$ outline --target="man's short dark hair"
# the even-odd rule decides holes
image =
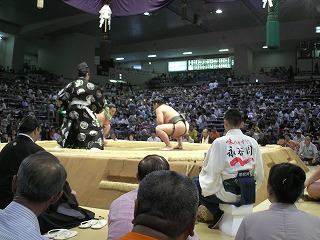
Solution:
[[[159,97],[158,97],[153,100],[153,104],[156,104],[161,105],[165,103],[163,98]]]
[[[278,139],[285,139],[285,136],[283,135],[279,135]]]
[[[116,108],[115,104],[108,104],[109,109],[114,108]]]
[[[158,231],[173,238],[174,238],[183,234],[194,220],[198,207],[198,191],[194,182],[186,176],[170,170],[161,170],[152,172],[145,177],[139,186],[137,198],[137,205],[135,214],[134,225],[142,225]]]
[[[40,125],[38,121],[35,116],[31,115],[27,115],[29,116],[24,117],[19,127],[19,133],[24,133],[28,134],[34,131],[35,129],[40,127]]]
[[[67,174],[65,168],[60,164],[58,159],[53,155],[45,151],[41,151],[28,157],[24,159],[20,165],[17,176],[17,194],[32,202],[41,203],[45,202],[51,199],[56,195],[62,190],[66,180]]]
[[[170,168],[168,161],[163,157],[159,155],[153,154],[152,155],[148,155],[141,160],[138,165],[138,172],[139,180],[142,181],[145,176],[150,173],[154,171],[161,170],[169,170]]]
[[[241,124],[243,120],[242,117],[242,115],[238,109],[229,109],[225,114],[224,119],[227,120],[232,127],[239,127]]]
[[[87,73],[91,73],[90,72],[89,68],[86,62],[81,62],[83,63],[78,64],[78,76],[81,77],[85,77]]]

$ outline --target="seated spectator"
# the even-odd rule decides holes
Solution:
[[[265,145],[269,144],[267,138],[266,140],[265,136],[263,132],[260,132],[259,135],[259,137],[257,141],[259,145],[263,146],[267,146]]]
[[[10,239],[21,240],[30,239],[34,240],[47,239],[46,237],[41,236],[39,225],[37,218],[47,207],[59,200],[63,192],[62,190],[66,180],[67,174],[64,168],[56,157],[49,153],[45,152],[40,152],[24,159],[20,165],[17,175],[14,176],[12,182],[12,190],[14,193],[14,199],[4,210],[0,210],[0,239],[3,240],[12,240]]]
[[[302,134],[302,130],[300,129],[299,128],[296,132],[296,134],[293,138],[294,141],[301,143],[303,141],[304,141],[305,136],[303,135]]]
[[[1,136],[1,141],[0,142],[3,143],[8,143],[9,141],[9,137],[7,132],[3,132]]]
[[[140,141],[147,141],[147,140],[149,137],[148,133],[146,129],[142,129],[140,139]]]
[[[271,240],[288,239],[292,240],[309,239],[318,239],[320,235],[320,218],[299,210],[294,204],[301,195],[304,189],[304,184],[306,177],[305,172],[298,166],[288,163],[281,163],[271,167],[268,180],[268,185],[267,189],[268,193],[268,199],[272,204],[268,210],[250,214],[244,218],[236,235],[235,240],[253,240],[257,239],[262,240]]]
[[[204,130],[203,128],[201,142],[199,143],[206,144],[211,144],[213,141],[212,137],[211,139],[209,135],[209,131],[206,127]]]
[[[112,133],[111,135],[111,139],[114,141],[118,141],[118,139],[116,133]]]
[[[195,141],[193,142],[198,142],[198,133],[196,129],[195,130],[193,124],[190,124],[188,134],[189,132],[190,137]]]
[[[9,142],[14,141],[17,137],[17,133],[15,129],[11,129],[9,136]]]
[[[285,136],[281,135],[280,134],[278,142],[277,144],[282,146],[283,147],[289,147],[297,153],[298,152],[300,147],[300,143],[297,142],[292,140],[291,140],[290,136],[291,138],[290,134],[286,134]]]
[[[120,239],[157,239],[161,240],[170,239],[178,239],[185,240],[190,236],[194,236],[194,229],[198,205],[198,197],[197,188],[190,178],[184,175],[169,170],[153,171],[149,174],[140,182],[138,192],[137,199],[135,203],[134,219],[133,222],[134,226],[131,232],[128,233]]]
[[[267,132],[267,136],[266,134],[265,139],[267,140],[267,144],[276,144],[277,142],[277,140],[273,133],[273,132],[270,128]]]
[[[157,136],[155,132],[152,132],[151,136],[146,140],[149,142],[161,142],[161,139],[158,137]]]
[[[259,138],[259,133],[255,131],[255,129],[254,128],[250,128],[249,133],[248,131],[247,135],[255,139],[256,140],[260,139]]]
[[[61,132],[61,131],[58,127],[55,131],[55,132],[52,137],[52,139],[57,141],[62,139]]]
[[[138,189],[136,189],[124,194],[115,200],[111,203],[109,212],[108,221],[108,239],[116,239],[124,235],[132,230],[133,226],[132,221],[134,217],[134,202],[137,196]],[[169,170],[170,166],[166,159],[161,156],[157,155],[148,155],[141,160],[138,165],[138,170],[136,175],[138,182],[142,181],[144,177],[148,174],[153,171],[162,170]]]
[[[182,141],[185,142],[194,143],[194,140],[190,137],[189,133],[187,133],[182,137]]]
[[[217,128],[215,127],[213,127],[209,135],[211,139],[215,140],[215,139],[220,137],[220,133],[218,131],[217,133]]]
[[[305,141],[301,143],[299,151],[298,156],[300,156],[301,160],[305,162],[306,165],[315,165],[317,164],[318,152],[317,147],[312,143],[311,142],[311,138],[310,136],[306,136],[304,140]]]
[[[128,136],[128,140],[131,141],[136,141],[136,140],[133,134],[131,134]]]
[[[41,137],[40,137],[42,141],[45,140],[51,140],[50,131],[50,129],[47,125],[41,132]]]

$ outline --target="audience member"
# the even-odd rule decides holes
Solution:
[[[146,129],[142,129],[140,139],[140,141],[147,141],[147,140],[149,137],[148,133]]]
[[[1,142],[2,143],[8,143],[9,141],[9,137],[7,132],[2,132],[1,139],[0,143]]]
[[[277,142],[277,140],[273,133],[272,129],[268,129],[267,134],[268,135],[264,136],[265,140],[266,138],[267,144],[276,144]]]
[[[123,236],[127,233],[131,231],[133,227],[132,221],[134,217],[134,202],[137,197],[138,188],[123,195],[115,200],[111,203],[109,212],[108,221],[108,239],[110,240],[119,238]],[[169,170],[169,164],[165,158],[161,156],[157,155],[148,155],[141,160],[138,165],[138,170],[136,175],[138,182],[142,181],[144,177],[148,174],[153,171],[162,170]]]
[[[12,188],[11,184],[13,176],[17,174],[20,165],[23,159],[30,155],[40,151],[44,151],[44,149],[35,143],[39,139],[40,131],[40,125],[37,119],[33,116],[26,116],[22,121],[19,127],[19,134],[17,138],[13,141],[4,146],[0,153],[0,209],[4,208],[12,201],[13,197]]]
[[[111,133],[111,136],[110,136],[113,141],[118,141],[117,134],[115,132]]]
[[[215,139],[220,137],[220,133],[218,131],[217,133],[217,128],[215,127],[213,127],[209,135],[211,139],[212,138],[214,141]]]
[[[204,130],[203,128],[201,142],[199,143],[206,144],[210,144],[215,140],[213,139],[209,136],[209,131],[206,127]]]
[[[299,210],[294,204],[301,195],[304,189],[304,183],[306,176],[303,170],[298,166],[288,163],[281,163],[271,167],[268,180],[268,185],[267,189],[268,193],[268,200],[272,203],[269,210],[253,213],[245,217],[242,222],[235,238],[237,240],[253,240],[257,239],[262,240],[271,240],[288,239],[292,240],[309,239],[318,239],[320,235],[320,218]]]
[[[290,134],[285,134],[287,135],[281,135],[280,134],[279,139],[277,144],[283,147],[289,147],[296,152],[298,152],[300,147],[300,143],[295,141],[291,140],[291,138]]]
[[[149,142],[161,142],[161,139],[158,137],[157,137],[155,132],[152,132],[151,135],[147,140]]]
[[[199,175],[199,181],[195,180],[199,189],[199,194],[200,202],[213,214],[214,218],[213,222],[208,228],[215,228],[219,222],[224,212],[219,207],[219,203],[235,203],[240,202],[240,189],[235,180],[239,171],[242,170],[256,171],[250,173],[256,178],[257,186],[258,188],[262,182],[264,175],[264,171],[262,161],[262,156],[257,142],[252,138],[243,134],[239,127],[242,125],[242,116],[238,109],[229,109],[226,113],[224,119],[224,124],[226,135],[215,140],[209,149],[203,163],[203,166]]]
[[[67,174],[63,166],[61,165],[56,157],[47,152],[39,152],[24,159],[20,165],[16,175],[14,175],[12,182],[12,190],[14,193],[14,199],[4,210],[0,210],[0,240],[20,240],[31,239],[33,240],[48,239],[41,235],[37,217],[49,206],[59,200],[64,190],[62,190],[66,180]]]
[[[318,156],[318,151],[316,146],[312,143],[311,142],[311,137],[307,135],[304,140],[304,142],[301,142],[299,151],[298,156],[304,161],[306,165],[315,165],[317,164]]]
[[[134,218],[133,222],[134,226],[131,233],[130,232],[120,239],[156,239],[162,240],[171,239],[178,239],[185,240],[190,236],[194,236],[194,230],[196,217],[198,206],[198,200],[197,188],[190,178],[184,175],[168,170],[162,170],[149,173],[140,183],[139,186],[137,198],[135,205]]]
[[[4,147],[0,153],[0,208],[3,209],[11,202],[14,196],[11,187],[11,183],[13,176],[17,174],[18,169],[23,159],[31,155],[40,151],[46,151],[35,143],[39,139],[40,131],[40,126],[38,120],[33,116],[26,116],[22,121],[19,127],[19,134],[15,141],[9,143]],[[67,181],[63,187],[63,197],[54,204],[43,211],[39,217],[39,222],[42,234],[53,228],[69,227],[73,227],[80,224],[80,222],[91,218],[93,217],[92,212],[78,207],[79,205]],[[78,212],[80,216],[74,217],[70,216],[63,208],[68,206],[69,213],[72,208],[73,213]]]
[[[194,142],[198,142],[198,133],[196,129],[195,129],[193,124],[192,123],[189,127],[189,131],[188,132],[190,136],[194,141]]]
[[[293,139],[295,141],[301,143],[303,141],[304,141],[305,136],[303,135],[302,134],[302,130],[300,129],[299,128],[296,132],[296,134]]]
[[[259,135],[259,137],[257,141],[259,145],[263,146],[267,146],[265,145],[269,144],[267,138],[266,140],[265,136],[263,132],[260,132]]]

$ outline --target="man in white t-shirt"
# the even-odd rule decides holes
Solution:
[[[149,142],[161,142],[161,139],[155,135],[157,134],[153,132],[149,138],[146,140]]]
[[[238,109],[229,109],[226,113],[224,119],[224,126],[226,135],[216,139],[212,144],[209,149],[203,163],[202,169],[199,175],[199,182],[195,179],[196,184],[198,185],[200,202],[213,214],[214,218],[213,222],[208,228],[215,228],[221,219],[223,212],[219,207],[219,203],[235,203],[240,202],[240,193],[236,194],[234,190],[226,189],[226,179],[229,185],[236,185],[235,179],[239,171],[248,169],[255,178],[258,188],[262,182],[264,175],[262,156],[257,141],[249,136],[244,135],[240,129],[242,122],[242,116]],[[251,171],[255,168],[255,172]],[[236,188],[238,186],[231,186]]]

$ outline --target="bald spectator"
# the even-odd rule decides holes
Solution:
[[[204,130],[203,128],[201,142],[203,144],[211,144],[213,141],[213,139],[209,137],[209,131],[206,127]]]
[[[148,133],[146,129],[142,129],[140,139],[140,141],[147,141],[147,140],[149,137]]]

